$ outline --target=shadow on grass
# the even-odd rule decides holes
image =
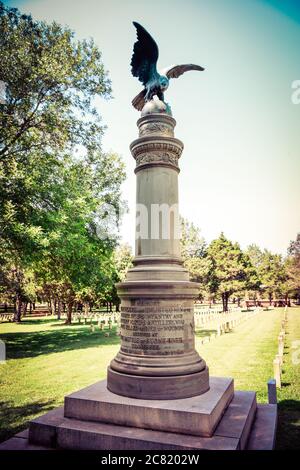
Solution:
[[[195,335],[195,336],[200,338],[208,336],[210,336],[215,333],[217,333],[217,330],[213,329],[204,329],[206,330],[202,329],[204,330],[196,330]]]
[[[33,319],[25,318],[24,320],[24,317],[20,323],[14,323],[22,326],[25,325],[39,325],[44,324],[46,325],[52,323],[57,320],[58,321],[56,317],[44,317],[40,318],[31,318]]]
[[[296,400],[281,400],[278,405],[278,425],[277,430],[276,449],[287,450],[294,450],[299,449],[300,437],[300,401]]]
[[[109,331],[109,336],[105,336],[108,332],[95,329],[93,333],[88,326],[77,326],[76,328],[68,327],[53,331],[46,331],[14,333],[1,334],[1,338],[6,344],[6,350],[7,360],[35,357],[40,355],[87,348],[108,345],[114,345],[119,344],[120,338],[116,334],[115,329]]]
[[[27,428],[30,420],[37,416],[45,413],[53,409],[57,404],[52,400],[45,402],[37,402],[27,403],[20,406],[16,406],[13,402],[9,401],[0,401],[0,442],[4,441],[12,437],[17,433]]]

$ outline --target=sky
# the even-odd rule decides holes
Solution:
[[[67,25],[75,31],[77,39],[93,37],[102,52],[104,64],[112,80],[113,100],[99,102],[99,111],[107,128],[103,141],[103,150],[118,152],[125,162],[127,177],[123,187],[123,196],[128,202],[129,212],[123,219],[121,234],[122,240],[134,245],[135,209],[135,189],[134,160],[129,151],[129,145],[137,136],[136,122],[140,115],[131,105],[131,100],[141,89],[141,84],[130,73],[130,61],[136,36],[132,21],[139,21],[151,34],[159,45],[158,68],[181,63],[195,63],[205,67],[205,72],[188,72],[176,80],[172,80],[164,98],[170,104],[177,123],[174,135],[184,142],[184,151],[180,160],[179,201],[181,215],[197,225],[208,242],[217,237],[222,230],[229,239],[239,242],[242,248],[254,243],[275,252],[285,253],[289,243],[300,230],[300,105],[292,102],[293,82],[300,79],[300,0],[84,0],[17,0],[3,2],[37,18]]]

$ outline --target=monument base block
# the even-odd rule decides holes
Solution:
[[[136,398],[142,397],[147,400],[159,400],[187,398],[197,396],[209,390],[209,375],[208,368],[196,373],[185,375],[159,377],[151,376],[139,376],[119,373],[109,367],[107,376],[108,382],[108,387],[111,392],[127,397]]]
[[[207,393],[189,398],[172,400],[159,400],[135,399],[117,395],[108,390],[106,380],[96,383],[91,386],[65,397],[64,417],[75,419],[93,421],[131,427],[186,434],[211,437],[229,403],[233,399],[234,389],[233,380],[229,378],[219,378],[211,377],[210,382],[210,388]]]

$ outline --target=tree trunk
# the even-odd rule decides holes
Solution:
[[[20,296],[17,296],[16,307],[13,321],[18,323],[21,322],[22,306],[22,301]]]
[[[223,312],[225,312],[225,295],[223,292],[221,296],[222,298],[222,302]]]
[[[51,315],[55,315],[56,311],[55,310],[55,299],[52,297],[50,297],[50,311]]]
[[[67,304],[68,307],[67,312],[67,318],[65,324],[66,324],[70,325],[72,321],[72,315],[73,305],[73,301],[72,301]]]
[[[228,305],[229,295],[226,291],[225,293],[222,293],[222,298],[223,312],[228,312]]]
[[[89,304],[86,300],[84,303],[84,314],[87,316],[89,312]]]
[[[269,293],[269,306],[273,305],[272,304],[272,293]]]
[[[61,302],[62,301],[58,300],[57,307],[57,319],[60,320],[61,318]]]
[[[225,293],[225,304],[226,312],[228,312],[228,308],[229,298],[230,297],[229,293]]]
[[[289,301],[288,294],[287,292],[285,295],[285,306],[288,306]]]
[[[30,302],[29,309],[29,313],[32,314],[32,302]]]
[[[109,312],[112,312],[112,302],[109,302]]]

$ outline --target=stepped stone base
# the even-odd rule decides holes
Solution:
[[[106,390],[106,381],[102,381],[65,397],[65,407],[57,408],[30,422],[29,432],[20,433],[0,445],[0,450],[39,450],[43,449],[104,450],[216,450],[273,449],[275,440],[277,417],[277,405],[257,405],[255,392],[233,392],[233,379],[210,377],[210,391],[193,398],[173,400],[140,400],[127,398],[116,395]]]
[[[211,377],[210,382],[210,388],[206,393],[190,398],[166,400],[154,400],[136,399],[117,395],[109,391],[105,380],[65,397],[64,417],[90,421],[94,421],[124,426],[193,435],[211,437],[225,410],[232,399],[234,392],[233,380],[229,378],[219,378]]]

